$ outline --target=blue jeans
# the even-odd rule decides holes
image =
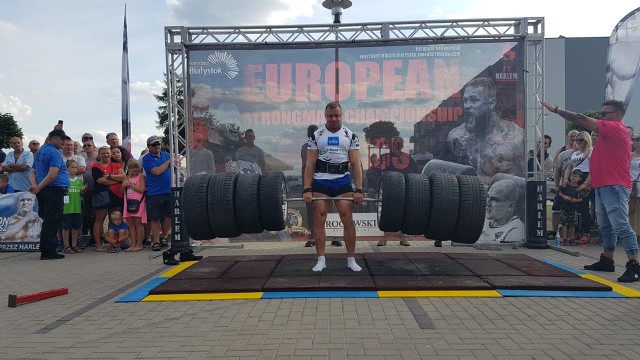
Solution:
[[[638,246],[636,236],[629,222],[628,205],[630,189],[619,185],[613,185],[609,186],[605,186],[595,189],[595,195],[596,215],[605,253],[606,252],[614,252],[617,239],[621,239],[624,248],[627,255],[636,255],[638,252]]]

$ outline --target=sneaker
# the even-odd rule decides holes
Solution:
[[[593,264],[589,265],[585,265],[584,268],[586,270],[598,271],[609,272],[615,272],[615,268],[613,260],[604,256],[605,255],[600,255],[600,260],[597,262]]]
[[[57,242],[56,247],[56,252],[61,252],[64,248],[64,244],[61,242]]]
[[[338,247],[342,246],[342,245],[341,241],[335,240],[331,242],[331,246],[335,246]]]
[[[182,251],[181,250],[179,257],[179,258],[181,262],[188,261],[198,261],[203,259],[203,256],[198,255],[194,255],[194,251],[190,249],[186,249]]]
[[[640,264],[635,260],[629,260],[626,264],[626,269],[622,276],[617,279],[618,282],[626,282],[624,283],[639,281],[640,279]]]
[[[555,241],[555,239],[556,233],[553,231],[548,231],[547,234],[547,240],[550,241]]]
[[[442,247],[442,242],[441,240],[437,240],[435,241],[434,242],[434,246],[437,247]]]
[[[378,241],[377,244],[377,246],[385,246],[387,245],[386,241]]]
[[[311,240],[310,240],[306,242],[304,246],[307,247],[311,247],[315,246],[315,241]]]
[[[400,245],[405,246],[410,246],[410,244],[408,240],[401,240],[400,243]]]

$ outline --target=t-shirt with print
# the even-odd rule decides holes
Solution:
[[[579,170],[585,173],[590,171],[590,166],[589,168],[590,161],[592,154],[592,150],[587,153],[576,151],[571,154],[571,158],[570,163],[573,167],[573,170]]]
[[[68,191],[68,201],[65,201],[64,206],[64,210],[63,214],[81,214],[81,192],[84,185],[83,178],[81,177],[70,178],[70,185]]]
[[[360,150],[360,144],[357,135],[343,125],[337,132],[331,132],[324,125],[315,132],[313,136],[308,139],[308,150],[318,150],[318,161],[322,161],[334,164],[344,163],[349,161],[349,150]],[[345,174],[337,174],[321,173],[315,172],[314,179],[324,179],[331,180],[341,178]]]

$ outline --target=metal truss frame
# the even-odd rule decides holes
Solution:
[[[330,47],[358,43],[409,43],[416,41],[438,44],[454,42],[468,42],[525,40],[525,55],[526,128],[531,127],[534,132],[532,143],[527,142],[527,152],[533,150],[544,134],[543,109],[539,101],[544,98],[543,68],[544,50],[544,18],[540,17],[525,18],[472,19],[466,20],[441,20],[317,25],[224,27],[195,27],[165,26],[166,70],[168,89],[168,107],[171,148],[176,157],[186,155],[188,141],[179,134],[189,119],[189,99],[184,99],[184,108],[179,105],[179,86],[189,89],[188,79],[187,58],[189,49],[213,48],[256,48],[264,46],[295,47],[324,46]],[[175,185],[180,187],[189,170],[172,164]],[[541,164],[535,160],[535,180],[542,180]],[[178,122],[182,115],[184,123]]]

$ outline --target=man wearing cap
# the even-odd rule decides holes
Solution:
[[[60,151],[65,141],[70,139],[62,129],[55,129],[48,134],[48,141],[38,152],[35,157],[34,166],[31,170],[30,176],[31,186],[28,191],[37,196],[39,208],[38,212],[43,221],[40,236],[40,242],[41,260],[63,259],[64,255],[56,253],[56,236],[61,224],[64,205],[64,198],[70,184],[70,180],[66,165]]]
[[[111,132],[106,135],[106,141],[108,145],[109,145],[111,149],[117,148],[121,150],[123,164],[127,164],[128,160],[132,158],[134,158],[133,157],[129,150],[128,150],[124,147],[119,145],[119,139],[118,135],[114,132]]]
[[[171,159],[170,154],[161,150],[161,141],[160,137],[154,135],[147,139],[147,147],[150,151],[142,159],[143,167],[146,173],[147,185],[146,201],[147,219],[151,225],[152,243],[152,251],[160,251],[161,247],[165,247],[169,244],[166,238],[171,226],[171,217],[173,210],[171,187],[171,171],[170,167]]]

